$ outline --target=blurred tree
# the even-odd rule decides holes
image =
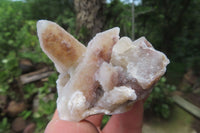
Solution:
[[[144,31],[140,31],[139,35],[140,34],[146,33],[145,34],[150,36],[150,41],[155,42],[157,48],[165,52],[169,56],[173,58],[174,56],[174,52],[176,52],[180,53],[179,50],[183,50],[182,48],[178,48],[176,47],[177,37],[181,37],[179,36],[184,32],[188,32],[184,30],[188,25],[188,21],[190,17],[196,16],[197,18],[197,14],[192,14],[191,9],[196,12],[197,8],[194,4],[198,5],[199,1],[199,0],[194,1],[190,0],[175,0],[172,2],[168,0],[159,1],[159,0],[153,1],[155,0],[143,0],[143,3],[140,8],[145,8],[147,7],[152,8],[152,11],[145,14],[140,14],[138,17],[139,21],[135,20],[139,23],[138,27],[142,27]],[[188,49],[185,46],[184,49]]]
[[[105,3],[105,0],[83,0],[85,1],[79,0],[74,0],[74,6],[76,10],[76,32],[77,34],[83,30],[83,28],[86,28],[86,30],[84,34],[83,38],[78,37],[80,38],[78,39],[84,39],[84,42],[88,42],[91,37],[102,30],[104,23],[104,19],[103,15],[104,11],[103,11]]]

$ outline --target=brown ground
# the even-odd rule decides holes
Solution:
[[[196,119],[197,120],[194,120],[192,124],[192,128],[195,129],[196,132],[199,133],[200,133],[200,120]]]
[[[142,133],[200,133],[197,128],[199,128],[200,126],[199,126],[200,124],[198,123],[196,123],[196,119],[190,114],[181,108],[177,106],[175,106],[173,112],[173,113],[169,120],[165,120],[153,117],[150,120],[149,118],[144,120],[143,130]]]

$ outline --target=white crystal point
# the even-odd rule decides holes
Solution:
[[[128,50],[129,49],[130,49],[132,42],[130,38],[126,37],[124,37],[120,38],[120,39],[113,48],[113,50],[112,51],[119,54],[121,53],[121,54]]]
[[[71,35],[55,23],[45,20],[40,20],[37,24],[38,35],[42,49],[54,63],[57,69],[60,74],[57,81],[58,96],[57,103],[57,108],[60,119],[70,121],[80,121],[91,115],[102,113],[111,115],[125,112],[131,109],[134,102],[143,98],[149,94],[153,86],[166,71],[166,67],[169,61],[163,53],[155,50],[151,44],[143,37],[133,42],[127,37],[119,38],[119,28],[117,27],[97,34],[89,43],[87,48],[79,42]]]

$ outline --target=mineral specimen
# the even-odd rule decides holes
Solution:
[[[149,42],[143,37],[142,37],[137,40],[132,42],[128,37],[119,38],[119,28],[114,28],[97,34],[88,44],[87,48],[79,42],[71,35],[55,23],[45,20],[40,20],[37,24],[37,30],[41,48],[54,63],[57,70],[60,74],[57,81],[57,88],[58,92],[57,107],[60,119],[71,121],[79,121],[91,115],[103,113],[104,114],[116,114],[125,112],[131,109],[134,102],[143,98],[151,92],[153,86],[166,71],[166,67],[169,61],[163,53],[155,50]]]

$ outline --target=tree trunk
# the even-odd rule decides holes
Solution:
[[[89,41],[95,34],[101,31],[102,31],[103,25],[104,24],[103,9],[105,2],[105,0],[74,0],[74,4],[76,12],[76,34],[80,40],[84,42],[85,43]],[[80,33],[82,28],[86,28],[87,29],[86,33],[84,30],[84,33]],[[80,35],[80,34],[84,34],[85,35]]]

